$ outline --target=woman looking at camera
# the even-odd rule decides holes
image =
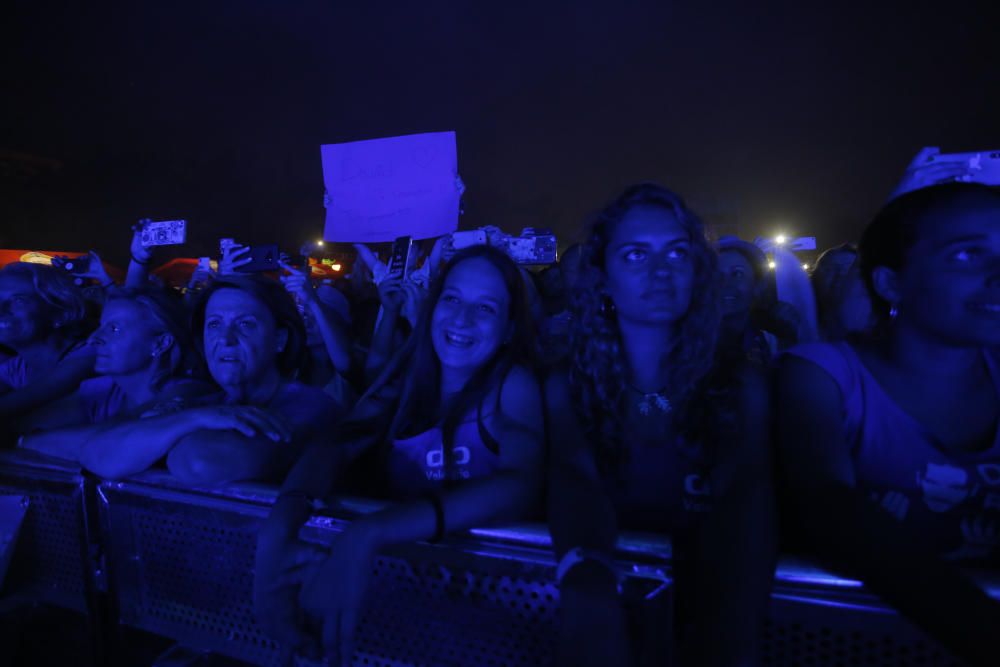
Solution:
[[[308,451],[291,472],[259,537],[256,582],[258,616],[268,632],[285,644],[305,652],[323,651],[339,665],[348,660],[375,553],[390,545],[421,540],[437,541],[450,532],[523,516],[536,506],[541,485],[544,439],[540,390],[530,369],[532,338],[523,280],[516,265],[500,251],[481,245],[458,252],[432,284],[427,302],[408,341],[357,406],[335,443]],[[312,567],[290,575],[311,550],[298,541],[299,529],[312,513],[312,499],[320,499],[345,486],[342,477],[348,465],[366,453],[372,473],[367,491],[379,491],[396,501],[391,507],[354,521]]]

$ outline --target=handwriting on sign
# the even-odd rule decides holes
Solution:
[[[457,229],[460,192],[457,183],[457,156],[454,131],[413,135],[322,146],[323,172],[328,195],[327,213],[324,237],[327,241],[361,242],[390,241],[402,235],[423,238],[439,236]]]

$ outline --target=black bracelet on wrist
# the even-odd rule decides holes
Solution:
[[[131,260],[138,264],[142,266],[147,266],[149,263],[149,261],[142,261],[137,258],[134,254],[130,253]]]
[[[429,491],[424,494],[424,498],[430,502],[433,507],[435,514],[435,531],[433,537],[428,541],[431,543],[438,543],[444,538],[445,532],[445,518],[443,504],[439,495],[433,491]]]

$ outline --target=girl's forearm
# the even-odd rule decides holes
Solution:
[[[512,521],[525,516],[537,499],[538,488],[537,480],[519,473],[510,471],[498,473],[486,479],[467,481],[460,488],[439,494],[444,520],[442,533],[449,533],[487,525],[499,521]],[[418,500],[394,505],[361,521],[373,535],[372,539],[377,549],[392,545],[432,539],[438,532],[437,513],[431,500]]]

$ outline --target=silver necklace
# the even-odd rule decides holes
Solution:
[[[654,408],[661,413],[665,414],[671,412],[672,408],[671,403],[664,389],[658,392],[646,393],[629,384],[629,388],[638,393],[641,397],[637,405],[640,415],[647,416],[653,412]]]

